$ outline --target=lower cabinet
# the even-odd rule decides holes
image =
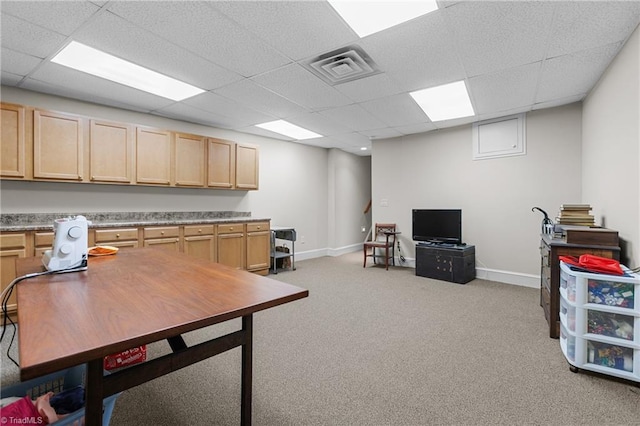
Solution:
[[[270,265],[270,243],[271,245],[270,224],[267,222],[259,222],[255,223],[249,223],[246,225],[247,229],[247,255],[246,270],[254,272],[263,275],[267,275]]]
[[[153,247],[178,252],[180,249],[179,226],[172,226],[170,227],[147,227],[143,229],[144,247]]]
[[[106,245],[121,248],[135,248],[139,247],[138,240],[138,228],[109,228],[107,229],[96,229],[94,232],[94,240],[96,245]],[[88,239],[91,241],[91,231]]]
[[[195,226],[185,226],[184,231],[183,252],[191,256],[212,261],[216,261],[216,243],[215,238],[214,225],[197,225]]]
[[[219,263],[238,269],[245,269],[245,259],[246,255],[245,250],[245,225],[242,223],[234,223],[230,224],[221,224],[217,226],[218,232],[217,240],[218,262]]]
[[[0,236],[0,289],[3,291],[16,277],[15,259],[31,256],[31,249],[26,233],[5,233]],[[15,321],[17,316],[16,299],[16,292],[15,288],[7,304],[7,314]]]

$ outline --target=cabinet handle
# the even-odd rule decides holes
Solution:
[[[259,226],[257,226],[257,229],[259,230],[262,228]]]
[[[233,231],[233,227],[228,228],[231,230],[229,231]]]
[[[120,236],[120,234],[116,234],[116,238],[119,238]]]
[[[161,231],[161,235],[164,235],[166,233],[163,231]]]
[[[198,232],[201,233],[202,233],[202,229],[198,229]]]

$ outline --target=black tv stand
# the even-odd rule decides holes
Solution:
[[[463,244],[445,244],[437,243],[421,242],[416,245],[416,275],[419,276],[437,279],[461,284],[465,284],[475,278],[475,246]]]

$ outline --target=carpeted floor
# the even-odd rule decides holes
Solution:
[[[254,359],[253,418],[256,425],[640,425],[640,387],[598,376],[570,372],[556,339],[550,339],[536,289],[478,280],[462,285],[415,276],[415,269],[394,267],[388,271],[376,266],[362,267],[360,252],[337,257],[328,257],[296,262],[297,269],[269,277],[309,289],[310,297],[254,315]],[[236,425],[240,423],[240,349],[236,349],[127,391],[117,399],[111,425]],[[188,334],[184,339],[190,344],[240,328],[240,320]],[[17,380],[17,369],[6,360],[7,338],[3,343],[2,382]],[[149,355],[153,357],[170,351],[167,343],[149,345]]]

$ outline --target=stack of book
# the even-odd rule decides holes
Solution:
[[[565,225],[586,226],[595,226],[594,216],[590,214],[592,207],[588,204],[563,204],[557,217],[556,218],[556,223]]]

